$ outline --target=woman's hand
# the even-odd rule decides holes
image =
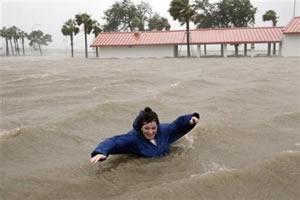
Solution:
[[[102,154],[98,154],[96,155],[90,159],[90,162],[94,164],[98,162],[98,161],[102,161],[106,159],[108,157]]]
[[[196,125],[200,120],[200,119],[194,116],[193,115],[189,122],[191,125]]]

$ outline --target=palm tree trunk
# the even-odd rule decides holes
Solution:
[[[17,40],[18,50],[20,56],[20,50],[19,41]]]
[[[17,53],[20,57],[20,50],[19,46],[18,39],[14,40],[16,41],[16,45]]]
[[[84,28],[85,42],[85,57],[88,58],[87,44],[87,33],[86,26],[84,23]]]
[[[8,40],[9,39],[5,38],[6,44],[6,55],[9,56],[10,55],[9,51],[9,47]]]
[[[98,59],[99,56],[98,47],[96,47],[96,56]],[[95,33],[95,40],[97,38],[98,34]]]
[[[14,55],[14,51],[11,39],[9,39],[11,48],[12,55]]]
[[[186,24],[187,40],[187,54],[189,58],[190,56],[190,38],[189,25],[189,21],[187,21]]]
[[[16,40],[17,39],[13,38],[14,50],[16,53],[17,56],[18,54],[17,47]]]
[[[23,57],[25,54],[24,42],[24,38],[22,38],[22,47]]]
[[[42,45],[38,44],[40,53],[40,55],[42,55],[42,51],[41,46]]]
[[[17,38],[16,41],[17,54],[20,56],[20,50],[18,40]]]
[[[72,32],[70,36],[71,44],[71,53],[72,59],[74,57],[73,44],[73,34]]]

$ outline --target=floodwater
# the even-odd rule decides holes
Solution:
[[[57,57],[2,57],[0,61],[1,106],[0,137],[0,199],[6,200],[17,199],[52,199],[92,200],[97,199],[170,199],[174,200],[189,199],[218,200],[249,199],[292,200],[300,198],[300,58],[251,58],[133,59],[87,59],[79,58],[69,59]],[[164,157],[152,159],[141,158],[133,155],[112,155],[105,161],[93,165],[89,163],[90,153],[100,141],[107,137],[126,132],[132,128],[132,123],[137,113],[148,105],[158,113],[161,122],[170,122],[182,114],[200,112],[201,122],[186,136],[174,144],[169,154]]]

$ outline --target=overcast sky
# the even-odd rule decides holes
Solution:
[[[104,23],[103,18],[103,12],[109,8],[116,0],[0,0],[0,27],[6,26],[7,27],[14,25],[26,32],[39,29],[46,33],[53,35],[53,41],[49,47],[52,48],[69,48],[69,39],[61,34],[61,28],[65,21],[66,21],[70,18],[74,18],[74,14],[87,12],[92,18],[98,20],[102,24]],[[262,15],[268,10],[273,9],[278,14],[279,18],[278,26],[284,26],[292,19],[294,10],[294,1],[296,1],[296,16],[300,16],[300,0],[251,0],[251,2],[257,9],[255,26],[272,26],[271,22],[262,22]],[[144,0],[145,2],[149,2],[154,12],[158,12],[160,15],[168,18],[172,30],[185,29],[181,27],[178,22],[174,21],[168,12],[169,6],[171,0]],[[84,48],[83,35],[82,33],[76,36],[74,41],[76,49]],[[136,3],[142,2],[139,0],[131,0]],[[90,44],[93,38],[94,37],[90,36],[89,38]],[[219,0],[210,0],[210,2],[216,2]]]

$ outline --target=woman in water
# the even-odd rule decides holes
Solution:
[[[96,163],[96,162],[105,160],[110,154],[134,154],[145,157],[157,157],[162,156],[168,153],[171,144],[183,136],[196,126],[195,125],[199,122],[200,117],[198,113],[189,114],[181,116],[171,123],[160,123],[157,115],[151,108],[147,107],[141,111],[134,121],[132,130],[125,134],[119,135],[106,139],[97,146],[95,150],[91,154],[91,163]]]

